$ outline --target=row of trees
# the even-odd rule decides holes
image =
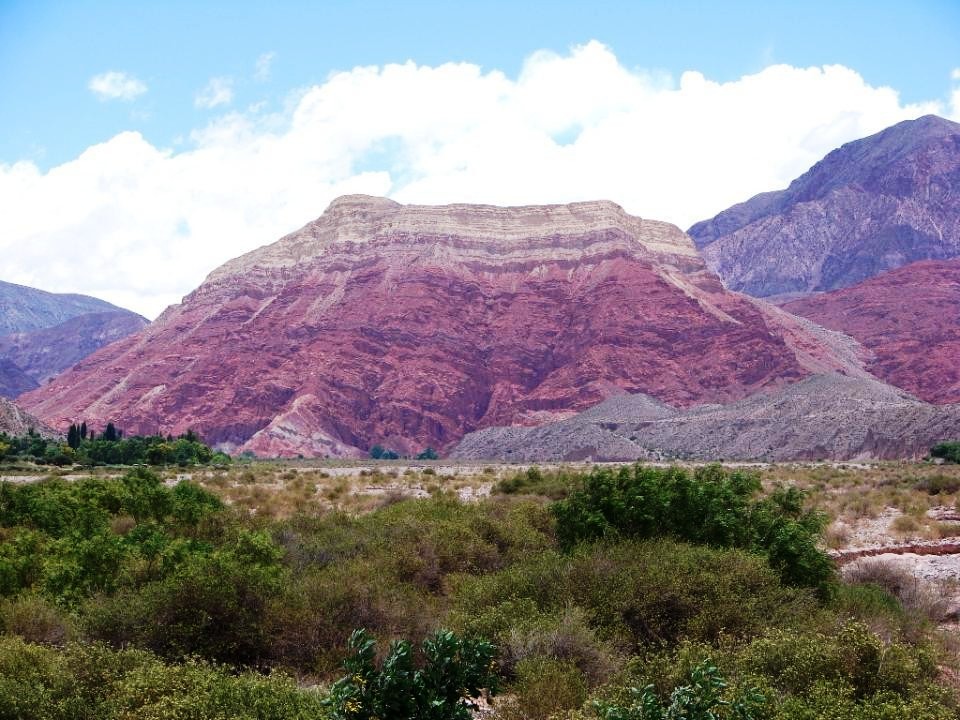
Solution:
[[[177,465],[184,466],[213,463],[222,464],[232,461],[228,455],[214,451],[192,430],[176,437],[170,435],[126,436],[110,422],[100,434],[87,428],[86,423],[70,425],[66,440],[44,438],[32,429],[24,436],[10,436],[0,433],[0,459],[29,461],[58,466],[77,464],[86,465]]]

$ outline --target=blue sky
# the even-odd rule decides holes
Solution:
[[[335,196],[358,191],[411,203],[486,202],[505,205],[608,199],[641,216],[666,220],[683,228],[763,191],[784,187],[834,147],[930,112],[960,121],[960,1],[855,2],[433,2],[57,2],[0,0],[0,279],[54,291],[92,294],[153,317],[196,287],[218,265],[316,219]]]
[[[264,101],[278,108],[291,90],[323,81],[331,71],[409,60],[428,65],[461,60],[516,75],[528,53],[543,48],[559,52],[594,38],[611,47],[625,66],[664,71],[674,76],[693,68],[718,81],[728,81],[776,62],[799,66],[841,64],[857,70],[869,84],[892,86],[909,102],[933,99],[949,92],[951,71],[960,64],[960,3],[955,0],[759,2],[391,2],[104,2],[0,1],[0,163],[30,158],[44,168],[73,158],[89,145],[127,129],[137,129],[156,145],[171,146],[212,112],[194,105],[195,94],[213,77],[232,77],[235,105]],[[101,102],[88,91],[88,79],[115,68],[139,78],[149,90],[131,103]],[[270,80],[253,80],[257,58],[272,52]]]

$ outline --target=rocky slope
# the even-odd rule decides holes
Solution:
[[[376,443],[405,452],[449,446],[467,432],[490,425],[538,422],[573,414],[613,394],[642,392],[678,406],[726,401],[828,370],[862,372],[848,340],[818,329],[771,306],[726,291],[704,265],[689,238],[674,226],[630,216],[610,201],[511,208],[472,205],[404,206],[382,198],[351,196],[335,200],[321,218],[281,240],[232,261],[213,272],[200,287],[142,331],[97,352],[45,386],[22,397],[25,406],[56,425],[80,418],[94,423],[114,420],[131,432],[200,430],[213,444],[268,455],[360,455]]]
[[[960,405],[933,406],[876,380],[831,374],[814,376],[780,390],[761,393],[725,406],[709,405],[682,410],[670,407],[644,396],[614,397],[575,417],[533,428],[493,427],[469,434],[451,451],[451,458],[462,459],[537,462],[563,460],[658,460],[662,459],[729,460],[819,460],[888,459],[923,456],[938,441],[960,437]]]
[[[880,275],[848,288],[807,297],[787,304],[784,309],[854,338],[871,353],[866,368],[876,376],[929,402],[937,404],[960,403],[960,259],[936,261],[920,261]]]
[[[31,429],[45,437],[52,438],[58,436],[55,431],[11,401],[0,397],[0,432],[12,436],[24,435]]]
[[[99,348],[143,328],[148,322],[141,316],[92,297],[67,294],[56,294],[0,281],[0,396],[11,398],[38,386]]]
[[[875,135],[845,145],[831,153],[783,191],[763,193],[689,229],[710,268],[716,271],[728,288],[763,297],[826,291],[848,286],[885,271],[922,259],[940,259],[960,256],[960,125],[935,116],[899,123]]]

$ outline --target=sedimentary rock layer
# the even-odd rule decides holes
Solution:
[[[787,304],[783,308],[826,327],[853,337],[870,353],[865,365],[872,374],[929,402],[937,404],[960,403],[960,259],[940,261],[921,261],[883,274],[848,288],[807,297]]]
[[[674,226],[631,216],[609,201],[511,208],[474,205],[404,206],[382,198],[350,196],[336,200],[318,220],[277,242],[236,259],[215,270],[200,287],[143,331],[99,351],[44,387],[22,397],[26,406],[50,421],[118,422],[130,432],[180,432],[191,426],[222,447],[268,455],[359,455],[375,443],[404,452],[447,447],[468,432],[491,425],[538,422],[570,415],[615,394],[642,392],[678,406],[729,401],[821,371],[861,372],[845,341],[833,343],[776,308],[727,292],[700,259],[690,239]]]

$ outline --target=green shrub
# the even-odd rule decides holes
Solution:
[[[470,632],[482,629],[500,643],[514,626],[529,627],[541,615],[557,614],[570,605],[580,607],[599,636],[631,650],[646,643],[674,642],[682,638],[713,640],[722,634],[751,636],[774,624],[793,626],[817,607],[809,591],[785,587],[762,559],[745,552],[687,545],[667,540],[633,541],[616,544],[583,545],[571,554],[545,552],[486,576],[460,577],[453,586],[455,621]]]
[[[930,452],[931,456],[935,458],[940,458],[953,463],[960,463],[960,441],[949,441],[940,443],[933,447]]]
[[[763,717],[766,699],[757,688],[749,688],[733,696],[729,691],[729,686],[717,667],[707,660],[693,668],[689,675],[688,684],[674,688],[666,702],[657,697],[653,684],[641,689],[632,688],[633,700],[629,705],[617,705],[600,702],[596,703],[597,715],[603,720],[718,720],[723,717],[732,720],[753,720]]]
[[[423,667],[415,669],[412,645],[407,640],[394,641],[379,668],[375,664],[375,640],[364,631],[356,630],[349,640],[350,654],[343,664],[348,674],[332,686],[328,702],[333,720],[373,720],[379,718],[416,718],[420,720],[470,720],[473,701],[485,689],[492,694],[497,691],[498,681],[495,666],[496,650],[492,644],[481,640],[462,639],[449,632],[439,631],[424,641],[421,649]]]
[[[583,674],[573,663],[552,658],[535,656],[524,659],[516,667],[517,678],[512,688],[513,694],[508,703],[498,709],[497,716],[500,720],[545,720],[565,711],[579,708],[587,699],[587,684]]]
[[[0,717],[21,720],[75,720],[83,718],[106,720],[312,720],[325,717],[321,694],[299,688],[294,680],[280,673],[265,675],[244,673],[194,660],[178,665],[165,664],[148,652],[134,650],[114,651],[102,645],[70,644],[59,650],[29,644],[18,638],[0,636]]]
[[[785,581],[792,585],[814,587],[828,594],[835,580],[834,564],[816,545],[824,521],[820,515],[803,511],[803,494],[794,489],[776,491],[770,497],[753,500],[760,488],[758,476],[737,471],[729,472],[717,465],[698,468],[693,476],[681,468],[660,469],[638,465],[615,470],[597,467],[587,476],[583,488],[551,506],[557,521],[557,534],[562,546],[568,550],[579,542],[616,537],[672,537],[682,541],[719,547],[743,548],[764,555]]]
[[[125,590],[113,596],[100,596],[86,606],[86,625],[93,637],[119,645],[132,644],[149,649],[163,656],[176,659],[196,654],[209,659],[243,665],[256,665],[268,655],[268,640],[265,622],[266,609],[271,599],[283,586],[284,572],[279,563],[280,551],[264,533],[241,531],[233,542],[208,554],[191,554],[173,571],[161,579],[138,588]]]

